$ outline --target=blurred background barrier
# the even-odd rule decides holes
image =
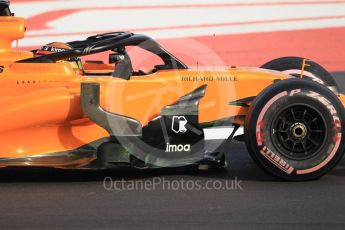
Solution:
[[[27,49],[35,48],[52,41],[67,41],[80,39],[94,34],[115,31],[132,31],[136,33],[143,33],[157,39],[173,53],[180,49],[188,49],[190,43],[196,43],[206,46],[217,54],[226,65],[259,66],[270,60],[280,56],[302,56],[315,60],[333,72],[345,70],[345,0],[188,0],[152,0],[96,0],[12,0],[12,10],[19,16],[24,16],[27,20],[27,38],[19,43]],[[196,66],[199,58],[209,54],[205,50],[192,49],[192,54],[180,57],[189,65]]]

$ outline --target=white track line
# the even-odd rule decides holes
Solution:
[[[117,10],[113,9],[93,10],[81,10],[46,23],[49,29],[37,30],[28,29],[28,38],[20,43],[24,46],[36,46],[53,41],[67,41],[79,39],[98,32],[126,30],[133,30],[137,33],[144,33],[156,38],[172,38],[181,37],[204,36],[215,34],[234,34],[312,29],[338,27],[345,27],[345,2],[334,4],[286,5],[249,6],[231,7],[176,8],[146,9]],[[107,1],[103,0],[95,1],[84,0],[86,1],[74,0],[76,1],[64,1],[17,3],[13,5],[14,11],[19,15],[30,15],[62,9],[70,9],[75,7],[86,8],[93,6],[132,6],[167,5],[200,4],[198,0],[187,1],[178,0],[158,1],[160,2],[139,0],[131,1]],[[245,1],[205,0],[201,4],[245,3],[271,2],[273,1]],[[274,3],[289,2],[302,2],[300,1],[280,1]],[[310,0],[309,2],[319,2]]]

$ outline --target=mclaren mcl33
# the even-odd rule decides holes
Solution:
[[[199,166],[203,168],[225,166],[224,154],[231,151],[231,140],[244,141],[253,160],[266,172],[285,180],[305,180],[317,178],[329,172],[342,158],[344,151],[344,112],[345,96],[339,93],[336,83],[325,69],[316,63],[307,59],[294,57],[281,58],[270,62],[259,68],[244,68],[240,67],[195,69],[188,67],[149,37],[127,32],[118,32],[96,35],[83,40],[64,43],[53,42],[35,51],[25,52],[11,47],[12,42],[24,38],[25,22],[23,18],[15,17],[10,11],[8,2],[1,0],[0,5],[0,116],[0,167],[46,167],[68,169],[105,169],[125,165],[141,169],[167,167]],[[132,46],[145,50],[161,60],[149,71],[133,70],[131,58],[127,51]],[[205,138],[205,131],[216,128],[230,127],[227,139],[215,143]],[[109,63],[98,61],[81,61],[84,56],[101,53],[109,57]],[[243,127],[243,134],[234,134]]]

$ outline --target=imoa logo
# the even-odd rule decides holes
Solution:
[[[190,150],[191,145],[189,144],[184,145],[180,144],[178,145],[174,145],[167,143],[166,147],[166,151],[164,152],[189,152]]]
[[[176,133],[185,133],[187,131],[186,127],[185,127],[188,121],[187,120],[184,116],[173,116],[172,125],[171,129]]]

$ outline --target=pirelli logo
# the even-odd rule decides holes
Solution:
[[[263,156],[276,166],[283,171],[288,174],[290,174],[293,172],[294,168],[289,165],[286,161],[282,159],[265,146],[264,146],[260,152]]]

